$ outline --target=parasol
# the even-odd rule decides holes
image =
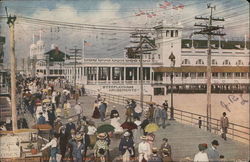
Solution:
[[[108,124],[104,124],[102,125],[97,128],[97,132],[100,133],[109,132],[114,131],[115,127],[111,126],[113,125]]]
[[[48,99],[45,99],[44,98],[43,103],[48,103],[52,100]]]
[[[44,89],[41,91],[48,93],[48,89]]]
[[[53,128],[48,124],[36,124],[32,126],[33,129],[46,130],[50,130]]]
[[[133,130],[133,129],[137,129],[137,125],[133,122],[125,122],[120,126],[124,129]]]
[[[146,132],[150,133],[155,132],[159,129],[158,125],[154,123],[152,123],[148,124],[145,128],[145,132]]]

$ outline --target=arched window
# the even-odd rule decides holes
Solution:
[[[185,58],[182,62],[183,65],[190,65],[190,60],[186,59]]]
[[[203,65],[204,65],[204,61],[202,59],[198,59],[196,62],[196,64]]]
[[[212,61],[212,65],[217,65],[217,62],[214,58]]]
[[[242,60],[238,60],[236,63],[237,67],[238,66],[244,65]]]
[[[223,65],[231,65],[231,64],[229,60],[224,60],[223,63]]]

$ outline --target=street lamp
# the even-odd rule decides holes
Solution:
[[[169,58],[171,62],[171,67],[172,69],[170,77],[171,81],[171,100],[170,115],[170,120],[174,120],[174,114],[173,99],[173,75],[174,77],[173,73],[175,72],[173,72],[175,64],[175,57],[172,52],[170,56],[169,57]]]

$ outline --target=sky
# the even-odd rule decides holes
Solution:
[[[194,19],[195,16],[208,16],[211,10],[207,9],[207,4],[215,5],[217,10],[213,11],[213,17],[221,17],[225,18],[225,22],[216,22],[215,25],[220,25],[225,27],[224,31],[226,35],[223,39],[230,40],[243,40],[245,35],[249,38],[249,3],[245,0],[169,0],[170,5],[166,5],[163,0],[73,0],[9,0],[0,2],[0,16],[6,16],[4,7],[7,6],[9,14],[18,16],[15,26],[16,54],[19,60],[29,56],[29,47],[33,41],[33,33],[35,36],[35,43],[39,38],[39,31],[42,31],[42,39],[45,43],[46,51],[50,51],[51,44],[55,44],[61,50],[69,49],[74,47],[81,48],[84,40],[91,45],[85,48],[85,57],[123,57],[123,48],[129,44],[129,31],[119,30],[119,26],[135,30],[139,28],[151,28],[162,20],[168,21],[173,20],[183,25],[183,38],[189,38],[194,30],[194,24],[199,21]],[[115,28],[118,30],[104,30],[81,27],[74,27],[74,24],[70,27],[60,26],[56,26],[44,23],[35,23],[21,17],[38,19],[42,20],[59,21],[63,23],[73,23],[89,25],[105,25],[112,29]],[[6,19],[2,18],[0,20],[1,30],[0,34],[6,37],[5,53],[8,53],[9,43],[9,29],[6,23]],[[184,8],[172,9],[176,6],[184,5]],[[148,13],[143,15],[135,16],[141,12]],[[160,8],[160,4],[166,6],[165,8]],[[194,39],[199,38],[202,36],[194,36]]]

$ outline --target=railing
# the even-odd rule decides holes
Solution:
[[[201,129],[206,129],[207,127],[207,118],[206,116],[190,112],[177,109],[174,109],[174,114],[175,120],[182,123],[182,124],[186,124],[198,127],[198,123],[200,119],[202,121]],[[228,133],[227,134],[231,139],[239,141],[246,143],[246,142],[249,143],[250,139],[249,140],[250,134],[250,128],[248,127],[233,123],[229,123]],[[118,103],[116,104],[125,105],[127,104],[127,100],[131,100],[133,98],[123,97],[125,96],[114,95],[102,92],[98,92],[93,90],[86,89],[86,93],[89,95],[94,95],[95,97],[98,93],[103,97],[109,102]],[[220,135],[220,121],[219,119],[211,118],[211,133],[216,133],[214,134]],[[143,106],[149,106],[149,103],[145,102],[144,101]],[[137,102],[135,103],[140,103],[140,100],[134,99],[133,100]],[[169,114],[171,112],[167,112],[169,116]]]

